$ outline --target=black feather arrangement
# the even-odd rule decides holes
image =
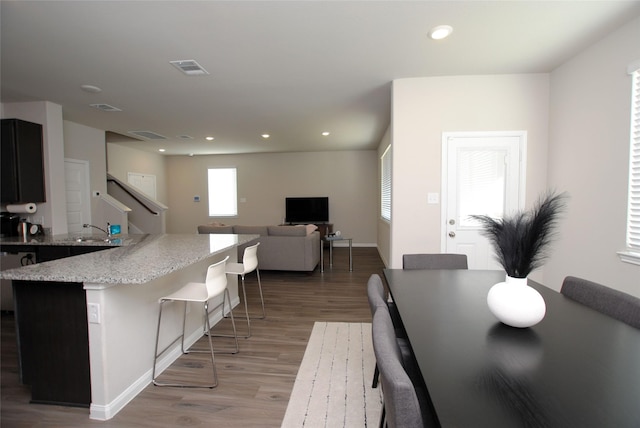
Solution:
[[[548,256],[548,248],[555,235],[555,231],[560,215],[564,210],[568,197],[566,193],[558,194],[550,192],[539,199],[531,211],[517,213],[512,216],[506,216],[502,219],[494,219],[485,215],[473,215],[470,217],[480,222],[484,229],[483,234],[489,238],[496,253],[496,257],[505,270],[508,276],[519,278],[525,278],[534,270],[541,266]]]

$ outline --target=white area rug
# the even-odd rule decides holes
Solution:
[[[315,322],[297,377],[281,428],[320,427],[332,428],[337,427],[357,428],[378,426],[382,404],[380,388],[372,389],[371,386],[375,364],[375,357],[373,352],[370,323],[355,323]]]

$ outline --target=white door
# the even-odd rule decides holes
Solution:
[[[83,230],[83,224],[90,222],[91,215],[89,179],[89,162],[80,160],[69,159],[65,159],[65,176],[67,209],[67,217],[68,233],[77,233]]]
[[[489,215],[495,218],[501,218],[506,214],[522,208],[524,188],[526,143],[526,132],[499,132],[495,133],[443,133],[443,192],[442,217],[445,223],[442,228],[442,252],[467,254],[469,269],[502,269],[495,259],[494,252],[488,239],[482,235],[478,223],[469,218],[470,214]]]

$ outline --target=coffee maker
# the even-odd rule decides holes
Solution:
[[[10,237],[19,236],[19,228],[20,218],[18,214],[6,212],[0,212],[0,237]]]

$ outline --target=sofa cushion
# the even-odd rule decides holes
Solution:
[[[199,234],[233,234],[233,226],[220,226],[212,225],[206,224],[208,225],[199,225],[197,228]]]
[[[268,235],[268,230],[267,226],[247,226],[237,225],[233,227],[233,233],[238,234],[257,234],[263,236]]]
[[[306,226],[302,225],[297,225],[295,226],[269,226],[268,231],[269,235],[276,236],[307,236],[307,230]]]

